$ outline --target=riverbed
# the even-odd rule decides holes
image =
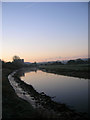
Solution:
[[[27,70],[29,71],[22,70],[21,79],[28,84],[32,85],[36,91],[40,93],[43,92],[47,95],[51,97],[52,97],[53,101],[55,101],[59,103],[63,103],[67,105],[71,108],[77,111],[82,112],[88,112],[88,79],[83,79],[72,77],[71,77],[60,75],[49,73],[44,72],[40,70],[31,71]]]

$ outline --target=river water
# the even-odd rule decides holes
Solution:
[[[60,75],[49,73],[44,72],[40,70],[35,71],[25,72],[24,71],[23,76],[21,76],[21,79],[27,83],[32,85],[36,91],[40,93],[43,92],[47,95],[52,96],[50,97],[55,97],[53,98],[52,99],[57,102],[64,103],[70,107],[71,108],[77,110],[75,111],[84,112],[88,112],[88,79],[83,79],[72,77],[71,77]]]

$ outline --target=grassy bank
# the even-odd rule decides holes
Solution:
[[[6,120],[9,119],[18,119],[16,118],[20,119],[27,118],[33,119],[31,118],[39,118],[39,116],[35,110],[34,110],[30,104],[31,103],[29,103],[18,97],[15,93],[8,80],[8,75],[13,71],[9,69],[3,69],[2,74],[2,118]]]
[[[88,74],[89,70],[89,65],[87,64],[79,64],[75,65],[42,65],[38,67],[43,70],[43,69],[47,71],[45,72],[49,72],[58,74],[63,75],[76,77],[83,78],[87,79],[90,78],[90,75]]]

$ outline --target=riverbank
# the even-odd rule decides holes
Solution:
[[[53,73],[61,75],[69,76],[81,78],[90,79],[89,70],[90,72],[89,67],[89,65],[87,64],[79,64],[77,65],[43,65],[39,66],[39,69],[46,72]]]
[[[37,111],[34,110],[31,104],[26,101],[22,99],[17,96],[14,90],[10,84],[8,80],[8,75],[13,72],[13,69],[3,69],[2,72],[2,120],[6,120],[9,119],[7,120],[11,119],[9,120],[14,119],[12,120],[16,119],[15,120],[19,119],[19,120],[24,118],[29,119],[36,119],[41,118],[37,112]]]
[[[64,120],[77,120],[81,119],[83,120],[87,120],[87,115],[82,113],[78,113],[73,110],[69,109],[65,104],[60,104],[53,101],[52,100],[51,98],[44,93],[39,93],[34,89],[32,85],[29,85],[27,84],[18,77],[18,72],[13,76],[14,78],[14,80],[18,83],[19,87],[23,89],[24,90],[23,94],[29,94],[35,102],[36,106],[36,108],[39,112],[41,114],[42,118],[50,119],[55,118],[59,120],[59,119]]]

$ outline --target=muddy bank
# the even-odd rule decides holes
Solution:
[[[47,96],[44,92],[40,93],[39,93],[34,89],[32,85],[29,85],[27,84],[18,77],[18,73],[17,71],[13,73],[12,73],[10,77],[9,75],[9,80],[14,89],[18,95],[20,97],[21,97],[31,103],[35,110],[36,108],[39,112],[39,113],[42,117],[43,118],[55,118],[63,120],[80,120],[78,119],[86,120],[88,119],[87,114],[78,113],[73,110],[69,109],[65,104],[60,104],[53,101],[52,101],[51,97]]]
[[[31,120],[32,119],[36,119],[34,118],[38,119],[42,119],[41,118],[38,113],[38,112],[33,109],[32,105],[25,100],[20,98],[21,97],[18,97],[13,88],[10,84],[9,80],[8,79],[8,75],[14,71],[10,69],[7,69],[3,68],[2,73],[2,120],[18,120],[16,119],[21,120],[25,118],[26,120],[27,118]]]

